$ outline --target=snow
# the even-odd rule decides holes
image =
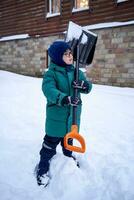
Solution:
[[[84,29],[91,30],[100,29],[104,28],[117,27],[129,25],[134,25],[134,20],[130,20],[132,21],[120,22],[114,22],[100,23],[91,25],[83,26]]]
[[[124,2],[129,0],[117,0],[117,4],[118,3]]]
[[[132,21],[120,22],[114,22],[100,23],[90,25],[82,26],[82,29],[86,31],[100,29],[113,27],[117,27],[130,25],[134,25],[134,20],[130,20]],[[73,31],[72,33],[77,36],[74,37],[79,38],[80,33],[79,35],[78,33],[80,32],[77,33],[78,30],[73,28],[72,31]],[[69,36],[71,38],[72,38],[71,34],[71,30]],[[65,34],[68,32],[66,31],[62,32]],[[71,22],[70,20],[69,24]],[[92,31],[91,33],[93,33],[95,35]]]
[[[91,93],[87,95],[82,95],[83,107],[80,132],[86,140],[87,150],[85,154],[75,154],[80,163],[81,169],[77,168],[73,160],[62,155],[61,146],[58,146],[56,156],[52,159],[50,171],[52,177],[50,185],[46,189],[38,187],[33,173],[35,167],[39,160],[39,152],[44,134],[45,108],[46,101],[41,90],[42,79],[27,77],[0,70],[0,195],[1,200],[62,200],[66,200],[70,199],[77,200],[134,200],[134,194],[133,186],[134,182],[134,116],[133,112],[134,94],[134,89],[130,88],[122,88],[109,86],[93,85],[93,89]]]
[[[80,36],[82,32],[82,30],[81,26],[80,26],[76,24],[71,21],[70,20],[68,27],[67,37],[67,41],[72,40],[74,38],[79,39]]]
[[[67,43],[68,41],[72,41],[74,39],[79,39],[81,35],[83,30],[87,32],[87,33],[91,33],[90,34],[95,36],[96,37],[98,36],[92,32],[91,32],[86,29],[85,29],[71,21],[70,20],[68,27],[68,29],[66,39]],[[84,43],[82,44],[86,43],[88,38],[87,37],[84,33],[82,36],[81,43]]]
[[[0,41],[6,41],[13,40],[22,39],[29,38],[29,35],[27,34],[19,34],[17,35],[7,36],[0,38]]]

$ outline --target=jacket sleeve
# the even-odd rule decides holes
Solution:
[[[48,101],[54,104],[56,104],[60,106],[61,104],[62,99],[66,96],[67,96],[66,94],[57,89],[56,85],[56,81],[54,77],[54,75],[52,71],[48,71],[44,74],[42,86],[42,90]]]
[[[82,91],[84,90],[79,91],[82,93],[88,94],[91,90],[92,89],[92,85],[91,81],[87,80],[84,74],[80,69],[79,72],[79,80],[81,80],[86,81],[86,82],[88,86],[88,90]]]

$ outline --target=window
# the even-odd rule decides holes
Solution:
[[[76,10],[80,10],[87,9],[89,8],[89,2],[88,1],[90,0],[74,0],[74,8],[72,9]]]
[[[60,7],[61,1],[59,0],[48,0],[48,4],[47,8],[48,6],[47,12],[47,16],[45,17],[51,17],[55,16],[60,15]]]

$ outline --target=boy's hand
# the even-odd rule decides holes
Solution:
[[[82,79],[82,81],[80,80],[78,81],[73,81],[72,86],[75,88],[84,90],[88,90],[88,88],[89,86],[87,81],[83,81]]]
[[[76,106],[81,104],[82,103],[80,99],[81,98],[76,97],[76,98],[72,96],[65,96],[62,101],[62,105],[67,105]]]

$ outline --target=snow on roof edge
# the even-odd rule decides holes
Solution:
[[[116,27],[129,25],[133,25],[134,24],[134,20],[130,21],[124,22],[115,22],[101,23],[91,25],[83,26],[83,28],[90,30],[98,29],[105,28]]]
[[[27,34],[17,34],[19,35],[14,35],[2,37],[1,36],[0,41],[8,41],[12,40],[21,39],[29,38],[29,35]]]
[[[100,23],[91,25],[83,26],[84,29],[91,30],[106,28],[115,27],[130,25],[133,25],[134,24],[134,20],[130,21],[124,22],[116,22]],[[29,38],[30,36],[27,34],[18,34],[20,35],[15,35],[2,37],[1,36],[0,41],[8,41],[12,40],[21,39]],[[66,32],[67,31],[64,31],[64,35]]]
[[[114,27],[124,26],[129,25],[133,25],[134,24],[134,20],[130,21],[124,22],[116,22],[102,23],[95,24],[91,25],[83,26],[84,29],[91,30],[100,29]],[[68,32],[66,31],[62,32],[65,34]]]

